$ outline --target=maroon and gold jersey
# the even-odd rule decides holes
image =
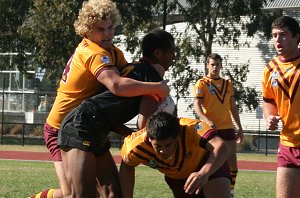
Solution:
[[[152,146],[147,137],[145,128],[125,138],[121,153],[122,158],[124,162],[128,165],[133,167],[143,164],[155,169],[157,169],[168,177],[175,179],[183,179],[188,177],[192,172],[199,171],[200,167],[200,164],[203,164],[203,160],[207,157],[208,152],[205,148],[205,144],[213,137],[215,136],[215,131],[208,126],[204,123],[198,120],[186,118],[180,118],[180,131],[179,135],[177,139],[177,146],[176,150],[172,156],[167,159],[163,159],[156,155],[154,150]]]
[[[194,97],[202,100],[203,113],[216,125],[218,129],[227,129],[234,128],[233,123],[231,118],[230,107],[231,109],[230,99],[234,94],[232,82],[223,78],[213,79],[207,77],[203,77],[203,78],[197,81],[194,87]]]
[[[114,66],[118,68],[122,68],[127,63],[121,50],[114,46],[112,46],[110,51],[105,50],[96,44],[85,38],[84,38],[80,44],[79,44],[71,58],[69,60],[64,70],[60,83],[55,101],[47,119],[47,123],[53,127],[59,128],[62,121],[68,112],[70,112],[73,108],[77,106],[85,99],[93,95],[98,92],[103,86],[97,79],[98,75],[106,68],[109,67]]]
[[[262,82],[263,86],[263,101],[268,102],[275,103],[276,105],[283,124],[283,128],[280,135],[281,143],[286,146],[293,147],[300,147],[300,94],[299,90],[300,78],[300,57],[295,58],[292,60],[284,61],[286,62],[281,61],[279,57],[276,57],[266,65],[264,69]]]

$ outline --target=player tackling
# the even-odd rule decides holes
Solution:
[[[122,125],[140,113],[139,120],[144,123],[143,119],[147,119],[157,108],[159,104],[155,97],[150,96],[134,97],[122,97],[114,95],[111,91],[107,90],[84,101],[67,115],[61,125],[58,138],[58,144],[61,149],[63,166],[66,173],[67,180],[71,187],[71,193],[72,197],[96,197],[97,192],[96,187],[96,180],[101,187],[101,195],[105,195],[108,197],[122,197],[119,181],[117,168],[109,151],[110,146],[109,141],[107,136],[110,131],[114,131],[124,135],[130,134],[133,131]],[[167,70],[172,63],[174,58],[174,37],[169,33],[162,30],[153,30],[144,37],[142,41],[143,58],[139,63],[129,64],[121,70],[121,75],[140,81],[149,82],[161,82],[165,70]],[[138,127],[144,127],[140,123]]]

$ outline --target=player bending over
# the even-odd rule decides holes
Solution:
[[[165,175],[165,180],[172,191],[175,198],[203,197],[204,194],[206,198],[230,198],[230,176],[228,166],[225,162],[228,156],[228,151],[222,139],[216,135],[216,132],[206,124],[198,120],[186,118],[178,118],[170,114],[163,112],[158,112],[149,118],[145,128],[125,138],[121,153],[122,159],[120,170],[120,178],[123,195],[124,198],[132,198],[135,178],[135,167],[142,164],[158,170]]]

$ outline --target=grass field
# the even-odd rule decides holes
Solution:
[[[0,160],[0,170],[1,174],[0,181],[0,198],[13,198],[17,197],[19,198],[26,197],[43,189],[51,187],[58,187],[58,184],[55,175],[53,164],[48,162],[30,162],[24,161]],[[269,172],[240,171],[238,177],[236,188],[236,198],[271,198],[275,197],[275,172]],[[136,181],[134,198],[144,197],[155,198],[159,197],[164,198],[169,198],[173,196],[164,181],[163,175],[157,171],[144,166],[139,166],[136,170]]]
[[[1,174],[0,179],[0,197],[3,198],[27,197],[32,194],[50,187],[58,187],[57,179],[56,178],[53,163],[49,162],[35,162],[6,160],[0,160],[0,170]],[[237,180],[235,198],[271,198],[275,197],[275,172],[240,171]],[[157,171],[144,166],[139,166],[136,170],[136,181],[134,197],[155,198],[159,197],[164,198],[172,197],[171,192],[164,181],[163,175]],[[275,162],[276,158],[275,155],[270,155],[266,156],[263,154],[238,153],[238,160],[259,161]],[[25,151],[48,152],[44,146],[21,146],[4,145],[0,145],[0,150],[20,150]],[[110,151],[117,156],[120,152],[119,149],[114,148]]]

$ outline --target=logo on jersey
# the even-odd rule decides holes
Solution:
[[[103,61],[106,65],[107,64],[111,61],[110,60],[109,56],[101,56],[102,63]]]
[[[91,143],[92,142],[86,141],[85,140],[81,143],[85,146],[88,146],[89,147]]]
[[[209,85],[209,90],[210,94],[215,94],[214,88],[212,84]]]
[[[194,129],[198,131],[203,129],[203,127],[201,123],[197,123],[199,124],[196,124],[194,128],[196,128]]]
[[[272,80],[277,79],[278,79],[279,73],[276,71],[272,73],[271,78]]]
[[[272,87],[277,87],[278,85],[278,80],[276,79],[272,81]]]
[[[201,92],[201,90],[200,89],[196,89],[196,94],[200,94]]]

